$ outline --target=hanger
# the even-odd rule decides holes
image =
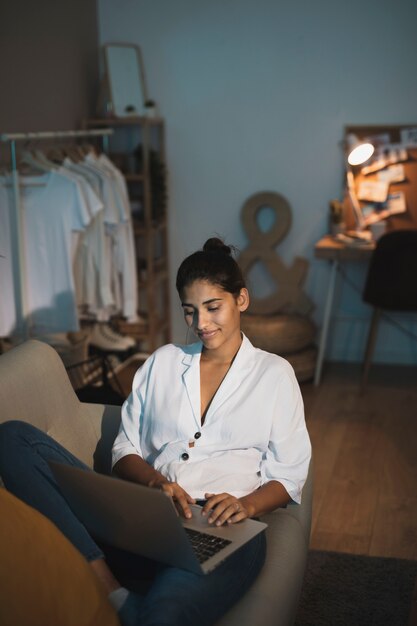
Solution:
[[[52,170],[37,160],[35,156],[30,152],[29,147],[30,142],[26,142],[21,156],[19,161],[18,168],[19,173],[23,175],[38,176],[45,172],[49,172]],[[29,181],[23,181],[19,179],[19,187],[43,187],[47,185],[43,182]],[[5,187],[12,187],[14,186],[13,182],[9,181],[1,185]],[[8,172],[6,176],[10,177],[10,172]]]
[[[93,144],[85,143],[84,143],[82,147],[83,148],[84,156],[84,157],[88,155],[89,154],[91,154],[95,156],[98,156],[97,150],[95,146]]]
[[[46,164],[42,159],[40,159],[29,150],[24,150],[22,153],[19,164],[29,165],[31,167],[39,174],[39,171],[44,172],[50,172],[52,168],[50,164]]]
[[[50,170],[53,170],[58,169],[58,165],[49,158],[49,152],[48,154],[48,158],[43,151],[39,150],[36,150],[32,153],[34,157],[40,164],[42,164]]]
[[[63,151],[66,157],[70,159],[73,163],[77,163],[81,161],[84,157],[83,153],[80,150],[79,146],[75,145],[70,145],[72,146],[65,147]]]
[[[41,158],[42,162],[51,166],[56,170],[61,164],[65,157],[65,153],[61,149],[55,148],[50,148],[43,155]]]

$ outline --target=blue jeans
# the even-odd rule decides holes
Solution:
[[[197,575],[182,569],[155,563],[127,553],[119,553],[117,560],[123,577],[123,568],[135,574],[138,579],[149,579],[138,619],[138,626],[176,625],[187,626],[208,626],[220,618],[247,590],[256,578],[264,563],[266,548],[265,535],[261,533],[229,558],[212,572],[206,575]],[[82,554],[89,561],[107,557],[106,547],[99,547],[83,525],[74,514],[61,493],[48,464],[49,459],[83,468],[87,467],[59,444],[43,432],[31,425],[20,421],[10,421],[0,425],[0,474],[8,490],[50,519]],[[115,552],[112,548],[109,552],[110,563]]]

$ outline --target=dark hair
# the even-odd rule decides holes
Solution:
[[[184,288],[197,280],[205,280],[214,285],[220,286],[224,291],[228,292],[237,297],[242,289],[246,287],[245,282],[240,268],[232,255],[233,248],[227,245],[218,238],[209,238],[204,245],[203,249],[196,252],[187,257],[181,264],[177,272],[176,285],[177,291],[181,295]]]

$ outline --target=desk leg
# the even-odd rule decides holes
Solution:
[[[335,285],[338,267],[338,260],[333,260],[332,262],[331,271],[328,290],[326,300],[324,314],[323,324],[320,339],[314,381],[315,386],[318,386],[320,382],[321,373],[327,340],[334,297]]]

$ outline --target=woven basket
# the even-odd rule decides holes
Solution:
[[[286,355],[297,352],[311,345],[314,339],[316,330],[312,321],[305,317],[297,315],[286,315],[282,314],[272,315],[251,315],[247,314],[241,316],[241,328],[253,344],[253,345],[266,351],[281,355]]]
[[[317,351],[315,347],[310,347],[295,353],[286,354],[284,358],[292,365],[298,382],[304,382],[313,378],[315,370],[317,354]]]

